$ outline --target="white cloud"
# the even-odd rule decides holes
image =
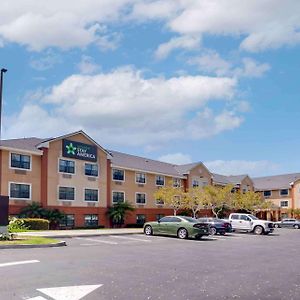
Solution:
[[[2,0],[0,14],[0,39],[6,42],[14,42],[26,46],[32,50],[39,51],[49,47],[57,47],[63,49],[67,49],[75,47],[83,48],[92,43],[99,44],[103,49],[114,47],[112,42],[106,31],[105,25],[118,21],[124,13],[125,7],[135,0],[78,0],[74,1],[64,0],[54,0],[50,1],[42,0],[38,1],[34,0],[25,0],[21,2],[17,0]]]
[[[238,77],[257,78],[262,77],[265,73],[271,69],[270,65],[266,63],[260,63],[253,59],[248,57],[244,57],[241,61],[229,61],[224,59],[215,51],[211,50],[207,50],[201,55],[197,57],[189,58],[188,63],[193,65],[197,65],[200,71],[209,74],[214,74],[218,76],[230,76],[240,78]]]
[[[93,58],[89,56],[83,55],[80,62],[79,62],[77,66],[80,72],[80,73],[85,74],[93,74],[99,71],[100,70],[100,66],[95,63],[94,64]]]
[[[62,60],[61,56],[55,53],[51,50],[47,50],[40,58],[32,58],[30,62],[30,66],[34,69],[40,71],[44,71],[52,68],[53,66],[62,62]]]
[[[234,107],[231,112],[225,106],[229,103],[234,103],[233,99],[236,92],[236,80],[228,78],[218,78],[202,76],[189,76],[173,77],[168,79],[160,77],[145,79],[142,73],[127,67],[116,70],[110,73],[102,73],[94,75],[74,75],[67,78],[58,85],[44,91],[44,95],[34,110],[30,108],[32,104],[28,102],[20,113],[15,116],[9,127],[5,128],[5,136],[11,137],[31,135],[43,131],[43,135],[54,135],[69,131],[73,128],[80,128],[84,129],[99,140],[112,144],[139,145],[153,145],[165,143],[177,139],[198,139],[221,133],[238,127],[242,121],[242,116],[238,115]],[[211,101],[219,101],[224,108],[220,113],[208,108]],[[37,121],[36,115],[44,116]]]
[[[278,165],[272,162],[264,160],[258,161],[234,160],[225,161],[223,160],[217,160],[213,161],[208,161],[204,163],[211,172],[217,173],[225,175],[234,175],[247,174],[251,176],[261,176],[270,174],[274,174],[274,172],[278,171],[279,167]]]
[[[197,49],[200,45],[200,39],[199,37],[187,36],[179,36],[181,37],[177,37],[173,38],[167,42],[160,45],[159,46],[155,52],[155,57],[158,59],[163,59],[167,57],[170,53],[176,49],[181,49],[190,50]]]
[[[158,160],[161,161],[173,164],[187,164],[192,162],[191,156],[186,154],[180,153],[173,153],[171,154],[167,154],[159,157]]]

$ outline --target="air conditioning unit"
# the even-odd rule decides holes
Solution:
[[[122,182],[116,181],[115,184],[118,185],[122,185]]]
[[[65,206],[72,206],[72,202],[68,201],[62,201],[62,205]]]
[[[16,169],[15,172],[15,174],[24,175],[28,174],[26,173],[28,172],[24,170],[20,170]]]
[[[71,179],[72,177],[72,175],[68,174],[63,174],[62,177],[65,178]]]
[[[96,178],[94,177],[88,177],[88,180],[91,181],[96,181]]]

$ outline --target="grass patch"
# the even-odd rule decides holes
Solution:
[[[35,245],[48,244],[55,243],[59,242],[59,241],[55,239],[42,237],[24,236],[20,236],[10,241],[0,241],[0,245],[14,245],[18,244]]]

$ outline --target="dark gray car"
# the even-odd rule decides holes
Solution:
[[[282,219],[282,221],[276,222],[275,221],[274,227],[278,228],[279,226],[279,228],[283,227],[288,228],[292,228],[299,229],[300,227],[300,220],[289,218],[285,219]]]
[[[209,218],[199,218],[198,221],[205,223],[210,225],[210,231],[211,235],[219,234],[221,235],[225,235],[226,232],[232,232],[232,228],[230,223],[220,219],[208,217]]]

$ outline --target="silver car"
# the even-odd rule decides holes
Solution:
[[[274,223],[274,227],[279,228],[285,227],[286,228],[292,228],[299,229],[300,227],[300,220],[295,219],[291,218],[285,218],[287,219],[282,219],[282,221],[276,222]]]

